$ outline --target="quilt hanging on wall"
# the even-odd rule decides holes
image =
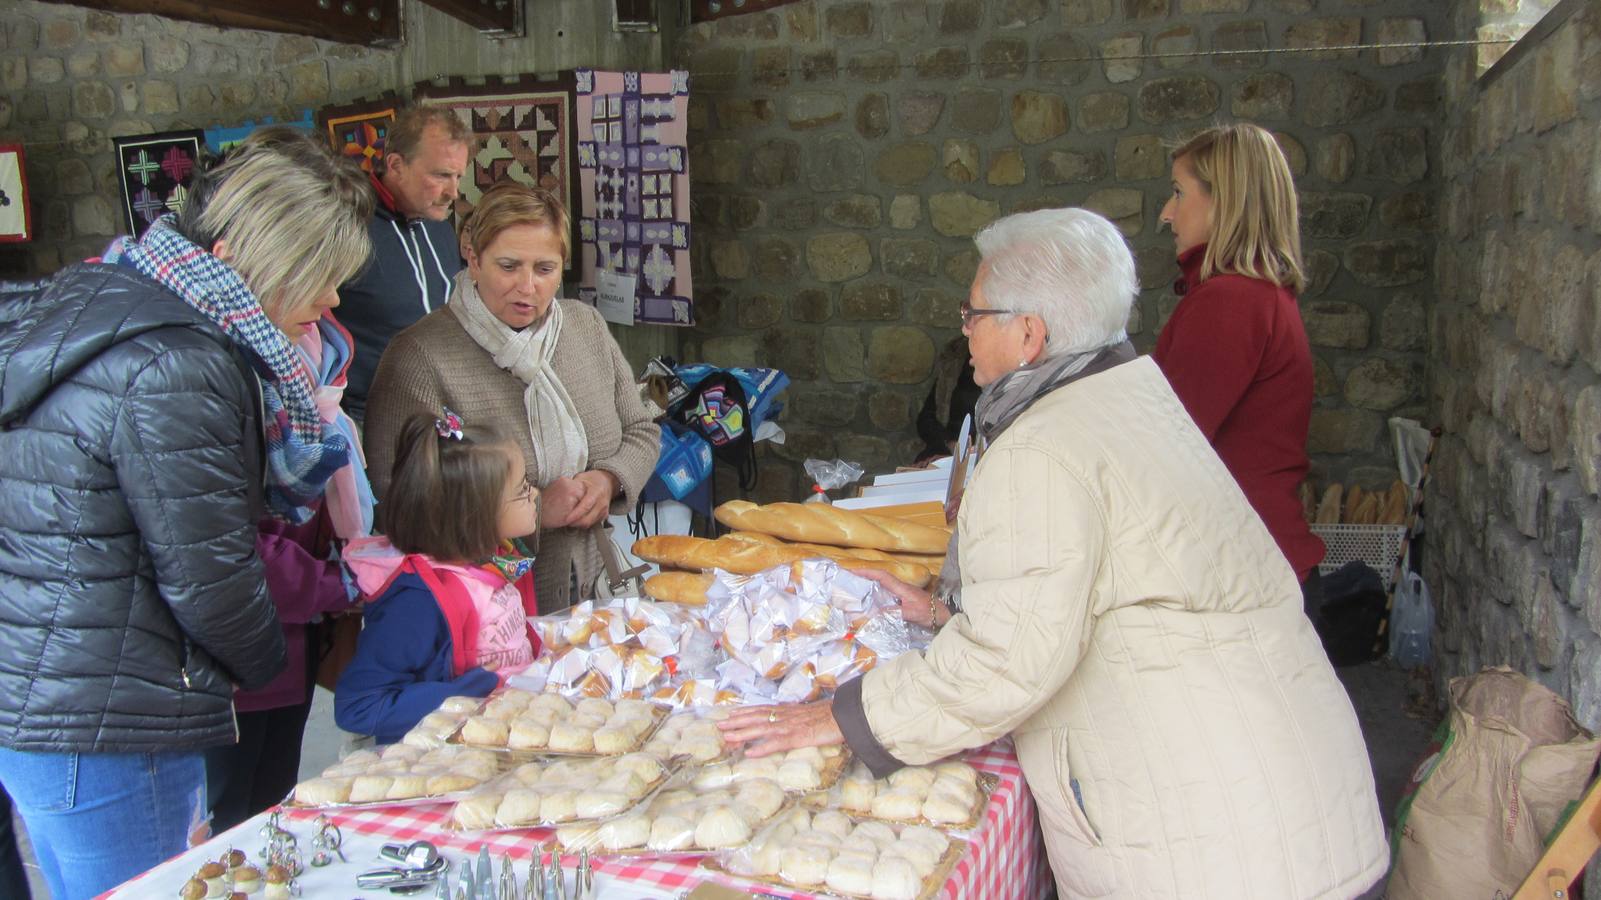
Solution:
[[[419,104],[450,109],[468,128],[471,134],[466,178],[462,180],[455,210],[458,225],[470,214],[485,190],[504,178],[553,192],[571,211],[572,205],[573,114],[572,77],[567,75],[555,81],[538,81],[529,76],[481,85],[467,85],[457,78],[442,85],[425,82],[415,86]]]
[[[324,107],[316,114],[319,126],[337,152],[356,161],[365,172],[374,172],[374,160],[382,158],[389,128],[401,104],[394,96],[377,100],[339,106]]]
[[[32,240],[31,219],[23,155],[22,144],[0,144],[0,242],[23,242]]]
[[[279,124],[315,133],[318,128],[311,109],[306,109],[299,120],[287,120],[280,123],[275,121],[273,117],[267,117],[259,123],[248,120],[236,126],[217,126],[204,129],[205,145],[214,153],[220,154],[240,143],[258,128],[268,125]]]
[[[177,211],[187,197],[203,144],[203,134],[199,129],[113,138],[118,163],[127,232],[136,237],[164,214]]]
[[[606,270],[635,279],[635,320],[644,324],[693,325],[690,259],[690,205],[687,150],[688,72],[676,70],[663,73],[615,72],[581,69],[576,74],[578,141],[580,300],[596,302],[597,271]]]

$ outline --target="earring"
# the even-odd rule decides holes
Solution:
[[[1026,368],[1029,363],[1027,359],[1020,359],[1017,366],[1019,369]]]

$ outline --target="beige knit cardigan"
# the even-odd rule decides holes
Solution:
[[[392,339],[380,361],[369,394],[364,425],[364,439],[370,479],[380,500],[391,479],[397,436],[406,418],[419,411],[435,415],[446,405],[469,426],[482,425],[516,438],[526,461],[529,478],[543,485],[540,448],[533,448],[523,398],[525,383],[495,364],[491,356],[468,335],[449,306],[437,309]],[[574,300],[559,300],[564,313],[563,330],[553,354],[553,371],[572,399],[589,442],[589,466],[615,475],[622,492],[611,504],[611,513],[621,514],[632,508],[655,466],[659,449],[659,428],[653,421],[654,410],[642,401],[629,365],[595,309]],[[565,528],[540,531],[535,566],[536,589],[541,613],[569,607],[571,568],[576,564],[580,586],[589,586],[601,568],[597,547],[588,532]]]

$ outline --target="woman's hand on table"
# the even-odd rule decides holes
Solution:
[[[932,593],[907,583],[884,571],[873,569],[855,570],[855,574],[875,582],[897,599],[903,621],[929,628],[942,627],[951,615],[945,605],[934,600]]]
[[[745,754],[753,758],[804,747],[843,744],[844,738],[833,715],[831,699],[811,703],[738,708],[726,719],[718,723],[724,741],[730,744],[747,744]]]
[[[611,502],[619,490],[619,482],[612,473],[602,470],[588,470],[573,477],[573,480],[580,482],[585,488],[582,498],[573,512],[568,525],[575,528],[586,529],[595,526],[607,516]]]

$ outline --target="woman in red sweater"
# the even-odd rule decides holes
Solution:
[[[1288,165],[1272,134],[1253,124],[1237,124],[1209,129],[1180,146],[1172,156],[1173,195],[1162,209],[1161,220],[1173,229],[1182,276],[1174,285],[1181,300],[1160,335],[1153,355],[1180,399],[1228,468],[1310,594],[1316,585],[1308,582],[1326,550],[1304,520],[1297,489],[1309,469],[1306,447],[1313,397],[1314,366],[1295,295],[1304,287],[1295,189]]]

